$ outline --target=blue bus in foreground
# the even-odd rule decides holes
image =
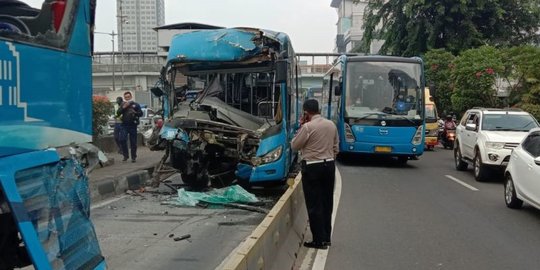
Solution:
[[[322,114],[335,122],[338,128],[340,139],[340,153],[356,153],[378,155],[396,156],[401,163],[405,163],[410,159],[414,159],[423,154],[424,148],[425,113],[424,98],[424,78],[423,63],[420,58],[411,58],[384,56],[344,56],[339,57],[333,66],[326,74],[323,81],[323,102],[327,103],[323,108]]]
[[[92,157],[79,155],[82,146],[90,148],[88,144],[92,139],[92,92],[91,63],[95,0],[43,0],[39,10],[20,1],[2,1],[0,8],[0,269],[11,269],[31,266],[35,269],[106,269],[93,225],[90,220],[90,198],[87,173]]]
[[[262,185],[270,183],[283,183],[291,168],[295,157],[290,147],[290,143],[298,124],[298,81],[296,59],[289,37],[285,34],[262,29],[242,28],[221,28],[221,29],[198,31],[176,35],[171,42],[167,64],[163,69],[159,86],[151,90],[154,94],[162,97],[166,120],[161,132],[163,140],[169,142],[156,149],[165,149],[170,156],[171,165],[181,173],[183,182],[191,185],[205,187],[209,184],[228,184],[235,180],[251,185]],[[193,89],[195,84],[204,84],[204,88],[191,103],[176,103],[173,89],[178,88],[177,77],[188,83],[184,88]]]

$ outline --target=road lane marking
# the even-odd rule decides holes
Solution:
[[[335,228],[334,226],[341,195],[342,189],[342,181],[341,174],[336,166],[336,174],[334,194],[334,201],[332,217],[332,230],[331,235],[333,235]],[[331,247],[330,245],[327,250],[316,249],[317,251],[313,265],[312,270],[324,270],[329,251]]]
[[[480,190],[476,188],[456,178],[450,175],[446,175],[444,176],[464,186],[473,191],[477,191]]]
[[[114,198],[107,200],[101,202],[91,206],[91,210],[95,209],[96,208],[100,208],[112,203],[113,203],[127,197],[129,195],[122,195],[122,196]]]

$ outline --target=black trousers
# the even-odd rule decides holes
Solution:
[[[121,142],[120,140],[123,155],[126,160],[129,158],[129,150],[131,150],[131,158],[132,160],[136,160],[137,156],[137,126],[131,126],[123,125],[121,131],[120,129],[121,137]],[[128,138],[130,145],[130,149],[128,149]]]
[[[331,222],[333,207],[333,196],[335,181],[335,165],[334,161],[329,161],[327,162],[317,163],[306,165],[305,161],[302,164],[302,182],[307,210],[308,214],[310,227],[313,237],[313,242],[331,242],[331,233],[332,227]]]

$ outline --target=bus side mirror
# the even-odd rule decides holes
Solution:
[[[287,79],[287,72],[288,64],[287,60],[277,60],[275,64],[275,79],[276,83],[286,83]]]
[[[341,83],[340,83],[334,87],[334,96],[341,96],[342,90]]]

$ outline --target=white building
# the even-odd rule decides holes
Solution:
[[[336,45],[334,52],[341,53],[347,53],[352,51],[355,47],[360,45],[360,41],[362,40],[364,31],[363,29],[364,19],[364,13],[369,1],[359,1],[358,3],[354,4],[352,0],[331,0],[330,6],[336,9],[338,16],[337,28]],[[381,41],[375,41],[371,43],[370,54],[377,54],[382,44]]]
[[[117,0],[117,23],[119,35],[119,51],[128,52],[157,52],[158,39],[157,34],[153,29],[165,24],[165,17],[164,0]]]

